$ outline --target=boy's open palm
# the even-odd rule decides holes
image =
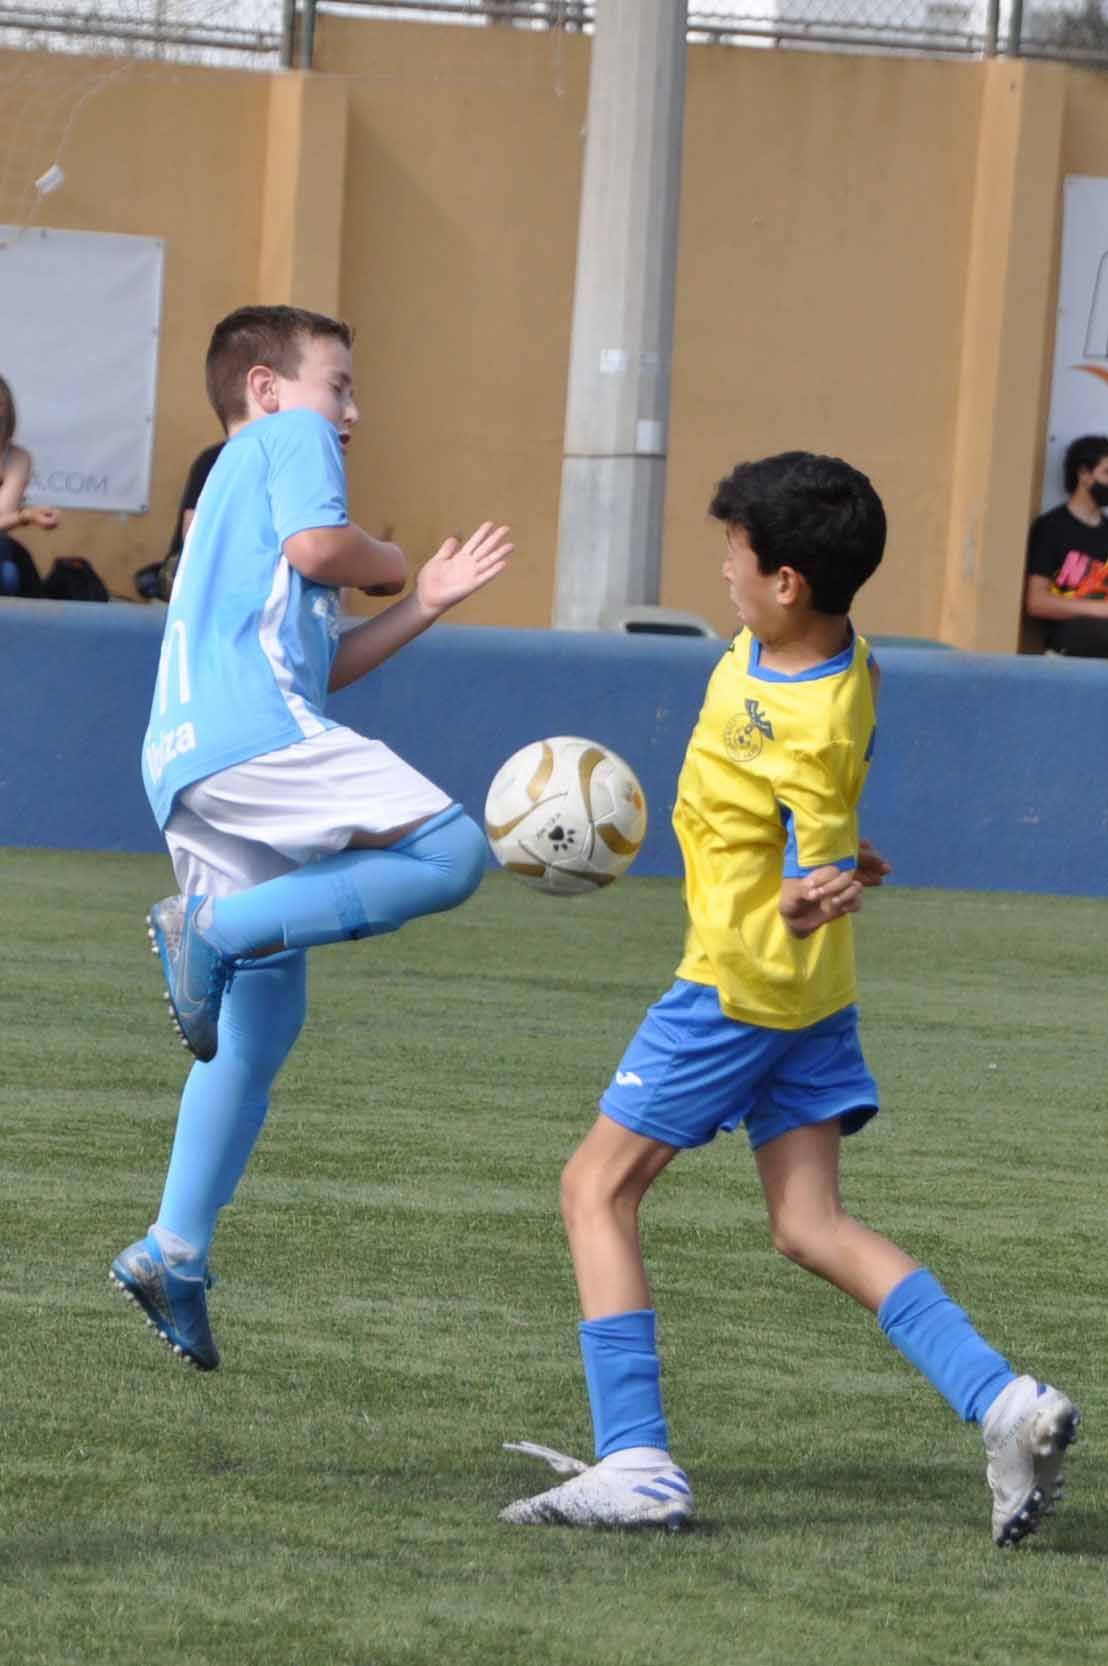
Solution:
[[[416,579],[416,588],[420,601],[429,612],[438,614],[469,596],[496,578],[504,569],[514,547],[509,540],[509,528],[485,521],[463,544],[457,537],[448,538],[420,569]]]

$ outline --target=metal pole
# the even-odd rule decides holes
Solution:
[[[553,623],[566,628],[597,628],[608,611],[627,603],[656,603],[659,596],[679,204],[687,28],[687,0],[597,0],[592,51],[567,407]]]
[[[1021,55],[1023,8],[1023,0],[1011,0],[1011,6],[1009,17],[1007,51],[1009,56],[1017,56]]]
[[[986,12],[983,52],[985,57],[992,57],[997,55],[1000,8],[1000,0],[988,0]]]
[[[300,49],[300,69],[309,70],[313,68],[317,5],[317,0],[304,0]]]
[[[282,18],[279,57],[280,68],[291,69],[293,59],[295,28],[296,0],[282,0]]]

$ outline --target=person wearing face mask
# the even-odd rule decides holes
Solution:
[[[1034,520],[1029,534],[1025,610],[1028,616],[1046,624],[1046,648],[1071,657],[1108,657],[1108,523],[1103,512],[1108,506],[1108,435],[1085,435],[1074,440],[1065,452],[1064,473],[1067,500]]]

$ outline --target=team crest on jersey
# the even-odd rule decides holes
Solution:
[[[746,763],[759,755],[766,739],[774,739],[772,724],[755,699],[749,698],[744,702],[745,710],[730,717],[723,731],[723,743],[728,754],[735,762]]]

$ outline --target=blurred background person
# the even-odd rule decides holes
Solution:
[[[43,585],[34,560],[24,545],[10,534],[16,529],[32,527],[51,532],[58,526],[60,518],[56,509],[25,504],[24,498],[31,477],[32,459],[26,449],[15,443],[16,407],[10,384],[0,375],[0,596],[42,596]]]
[[[1064,481],[1067,500],[1035,519],[1029,533],[1025,609],[1028,617],[1044,623],[1047,650],[1075,657],[1108,657],[1108,526],[1103,513],[1108,504],[1108,435],[1086,435],[1073,440],[1064,456]]]
[[[204,485],[223,447],[222,441],[204,449],[194,460],[189,470],[178,507],[176,522],[167,553],[162,560],[139,569],[134,575],[134,585],[139,595],[146,599],[158,599],[168,601],[185,539]]]

